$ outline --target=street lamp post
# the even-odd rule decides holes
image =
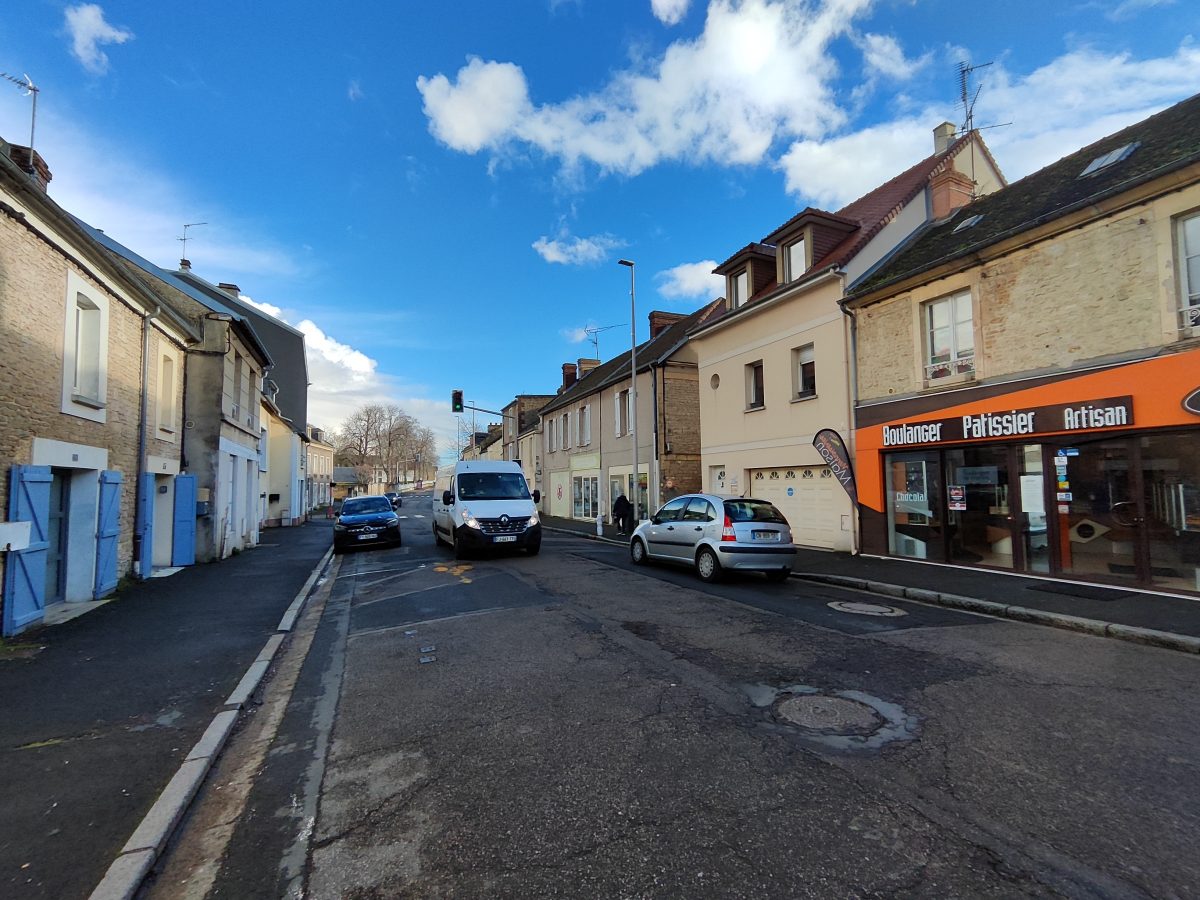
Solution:
[[[635,517],[635,525],[641,521],[640,496],[640,479],[638,453],[639,449],[638,443],[637,414],[638,410],[636,380],[637,373],[636,350],[636,327],[635,262],[621,258],[617,263],[630,269],[631,322],[631,397],[632,413],[631,418],[633,449],[633,463],[634,495],[633,502]]]

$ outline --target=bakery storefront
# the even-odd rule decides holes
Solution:
[[[1177,591],[1200,592],[1200,349],[1067,377],[1049,378],[1015,391],[988,386],[954,392],[955,405],[931,408],[947,396],[930,395],[859,408],[856,448],[864,552],[938,562]]]

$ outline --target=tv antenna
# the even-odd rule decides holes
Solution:
[[[972,72],[991,66],[992,62],[984,63],[972,66],[965,61],[959,61],[958,66],[958,73],[960,93],[960,103],[962,104],[964,116],[963,133],[968,133],[974,129],[974,107],[980,93],[982,85],[977,86],[972,96],[970,89],[970,77]]]
[[[25,73],[22,80],[8,73],[0,72],[0,77],[12,83],[25,91],[25,96],[32,96],[31,123],[29,145],[29,172],[34,171],[34,140],[36,121],[36,112],[37,98],[40,90]]]
[[[183,236],[176,239],[182,242],[182,249],[181,253],[183,262],[187,260],[186,245],[188,239],[188,228],[207,225],[207,222],[199,222],[197,223],[191,223],[183,225]]]
[[[590,326],[585,328],[584,332],[587,336],[589,341],[593,344],[595,359],[600,359],[599,346],[599,333],[615,328],[624,327],[625,323],[606,326]]]

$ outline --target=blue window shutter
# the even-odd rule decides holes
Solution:
[[[180,474],[175,477],[175,494],[173,515],[172,566],[181,566],[195,564],[196,492],[196,476],[192,474]]]
[[[42,618],[45,604],[46,567],[49,543],[48,535],[51,471],[47,466],[16,466],[11,467],[8,516],[9,521],[27,521],[31,523],[29,548],[19,551],[12,551],[7,554],[3,591],[3,635],[17,634],[30,624]]]
[[[150,577],[153,565],[155,488],[156,479],[154,473],[143,473],[140,477],[142,481],[142,488],[140,496],[141,512],[141,536],[139,561],[140,577],[145,580]]]
[[[113,591],[118,583],[117,566],[118,541],[120,530],[120,501],[122,474],[117,470],[100,471],[100,485],[94,598],[100,599]]]

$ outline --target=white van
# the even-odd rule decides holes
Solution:
[[[456,558],[462,558],[468,551],[490,547],[509,547],[523,549],[530,555],[538,554],[541,542],[541,526],[536,507],[541,493],[535,490],[531,496],[521,466],[517,462],[489,460],[460,461],[439,469],[435,480],[433,502],[433,529],[436,542],[448,544],[454,548]]]

